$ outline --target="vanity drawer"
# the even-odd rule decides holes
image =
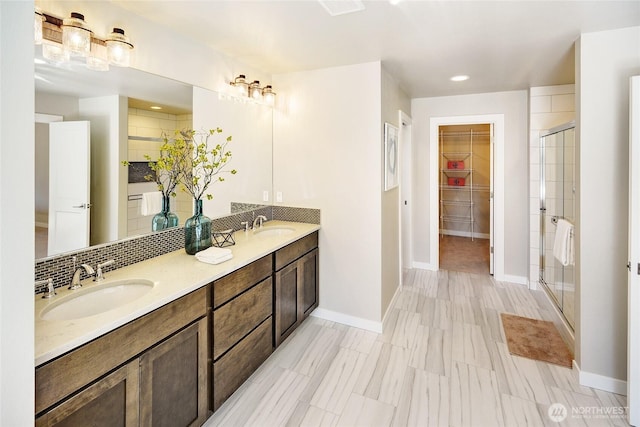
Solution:
[[[272,274],[272,255],[270,254],[232,273],[227,275],[213,283],[213,305],[214,309],[235,297],[244,291]]]
[[[264,320],[272,315],[273,309],[273,296],[272,278],[268,277],[257,285],[226,304],[213,311],[213,340],[214,344],[213,355],[214,360],[218,358]]]
[[[302,238],[282,248],[275,252],[275,271],[279,270],[285,266],[318,246],[318,232],[313,232],[313,233]]]
[[[273,352],[272,339],[272,317],[269,317],[246,337],[226,354],[213,364],[213,376],[214,380],[213,395],[213,405],[214,411],[218,409],[234,391],[240,387],[251,375],[269,356]]]

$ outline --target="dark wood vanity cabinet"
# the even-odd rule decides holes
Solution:
[[[275,312],[274,345],[279,346],[295,329],[318,305],[318,264],[319,260],[318,243],[318,233],[315,232],[275,252],[274,264],[275,268],[274,279],[275,283],[274,290]]]
[[[212,397],[212,407],[215,412],[228,398],[262,363],[273,352],[272,332],[273,298],[272,269],[272,255],[270,254],[212,283],[213,306],[212,325],[213,392]]]
[[[202,425],[209,415],[208,405],[209,383],[207,366],[209,342],[207,318],[208,305],[207,288],[202,288],[183,297],[36,368],[36,426],[77,426],[81,425],[104,426],[181,426]]]

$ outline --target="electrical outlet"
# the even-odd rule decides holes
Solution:
[[[276,201],[280,203],[283,201],[282,192],[277,192],[276,195]]]
[[[264,202],[268,202],[269,200],[269,191],[265,190],[263,192],[263,200]]]

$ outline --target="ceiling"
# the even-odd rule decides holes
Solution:
[[[333,16],[316,0],[281,1],[266,0],[256,1],[221,0],[135,1],[111,0],[123,8],[202,42],[216,50],[267,73],[275,74],[361,63],[380,60],[411,98],[525,89],[529,87],[574,83],[574,43],[581,33],[628,27],[640,24],[640,1],[402,1],[396,6],[385,0],[363,0],[364,10]],[[470,75],[469,81],[452,83],[448,78],[459,74]],[[134,40],[135,29],[130,30]]]

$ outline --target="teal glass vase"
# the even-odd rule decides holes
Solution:
[[[159,231],[170,228],[178,226],[179,219],[177,215],[170,211],[170,195],[163,195],[162,202],[162,210],[152,218],[152,231]]]
[[[212,224],[211,219],[203,215],[202,200],[197,198],[194,202],[194,215],[186,220],[185,225],[185,251],[190,255],[195,255],[195,254],[212,246]]]

